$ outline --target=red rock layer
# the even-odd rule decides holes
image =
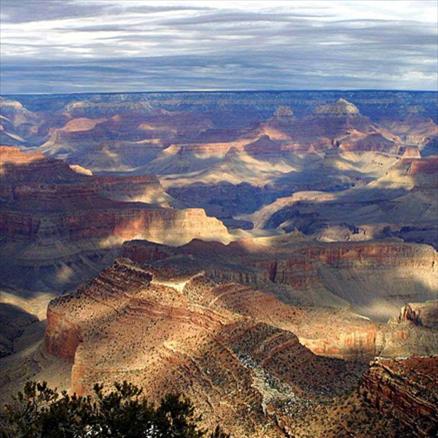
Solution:
[[[207,237],[207,232],[219,239],[227,235],[225,227],[216,219],[207,217],[202,209],[180,210],[141,203],[123,202],[149,192],[155,192],[161,188],[158,179],[153,176],[113,177],[98,177],[78,174],[62,161],[45,159],[40,153],[24,153],[17,148],[5,147],[0,149],[0,197],[5,201],[0,207],[0,231],[7,239],[34,240],[38,238],[66,238],[70,240],[111,237],[117,239],[128,239],[141,236],[160,241],[168,234],[170,243],[173,237],[168,231],[174,227],[174,243],[188,241],[199,233]]]
[[[431,357],[413,357],[406,359],[379,359],[373,362],[368,372],[364,375],[360,389],[364,397],[379,408],[383,413],[392,415],[398,419],[412,431],[415,436],[426,437],[436,436],[438,432],[438,356]]]
[[[149,272],[125,259],[121,259],[75,293],[55,299],[49,305],[47,316],[46,347],[52,354],[73,360],[72,379],[72,390],[81,393],[90,393],[95,382],[111,383],[120,380],[129,380],[143,387],[148,397],[155,401],[166,393],[178,391],[190,397],[203,417],[204,424],[211,428],[218,422],[238,437],[276,437],[282,435],[277,423],[277,416],[282,414],[282,406],[325,395],[327,391],[336,393],[352,385],[355,380],[355,367],[342,361],[316,356],[301,344],[293,333],[236,313],[219,302],[223,291],[210,291],[206,284],[198,281],[181,292],[152,280]]]
[[[227,245],[194,241],[182,247],[173,249],[162,246],[157,247],[146,242],[135,242],[127,243],[123,250],[126,256],[140,262],[153,262],[155,257],[171,260],[172,254],[195,258],[198,262],[198,268],[206,270],[211,276],[218,280],[250,284],[273,289],[284,286],[297,290],[325,288],[331,272],[342,281],[342,276],[365,275],[383,276],[385,272],[392,273],[395,279],[403,277],[404,281],[417,282],[414,273],[424,269],[428,273],[435,273],[438,260],[438,254],[432,247],[395,241],[335,242],[337,243],[301,242],[285,242],[281,239],[272,239],[271,244],[258,244],[257,239],[236,241]],[[168,267],[177,273],[179,267],[178,263],[171,263]],[[348,300],[348,291],[343,292],[341,283],[342,298]],[[164,260],[159,266],[165,266]],[[431,299],[434,292],[430,291]],[[187,269],[181,264],[181,269]],[[356,297],[351,295],[351,300]]]
[[[329,356],[367,360],[382,352],[392,355],[438,351],[438,340],[431,331],[403,324],[379,325],[364,317],[347,307],[349,303],[371,313],[374,308],[368,306],[367,301],[380,300],[384,305],[389,303],[396,313],[404,301],[403,296],[394,296],[393,285],[401,283],[407,291],[417,288],[417,274],[424,271],[424,275],[434,276],[437,255],[433,248],[421,245],[389,241],[385,242],[335,243],[305,243],[285,244],[283,238],[283,245],[262,246],[253,241],[239,241],[226,245],[215,242],[193,241],[186,245],[176,248],[139,241],[132,241],[124,244],[122,252],[125,256],[152,269],[160,279],[175,281],[179,278],[183,280],[195,275],[185,286],[185,290],[203,298],[203,305],[211,303],[295,333],[303,344],[317,354]],[[379,282],[377,291],[366,283],[369,275],[387,280]],[[281,300],[286,300],[294,305],[286,305]],[[313,300],[312,307],[308,306],[309,298]],[[425,290],[432,297],[435,292]],[[208,283],[208,278],[213,280],[212,285]],[[219,287],[216,282],[224,284]]]
[[[431,157],[419,159],[409,159],[410,164],[411,162],[409,174],[413,175],[420,174],[438,174],[438,157],[434,156],[435,157]]]

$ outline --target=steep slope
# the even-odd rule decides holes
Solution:
[[[38,133],[43,122],[39,115],[30,111],[23,105],[19,101],[6,98],[0,97],[0,144],[9,145],[22,145],[24,146],[39,145],[43,137]]]
[[[383,175],[367,184],[339,192],[307,192],[295,193],[291,196],[279,199],[250,216],[240,216],[254,223],[257,228],[278,228],[288,231],[296,229],[323,240],[363,240],[388,236],[397,236],[409,241],[425,242],[437,245],[437,231],[438,207],[436,194],[438,185],[437,176],[438,162],[435,156],[425,158],[404,158],[395,162]],[[345,233],[345,237],[336,232],[336,228]]]
[[[246,147],[247,151],[257,156],[273,155],[274,151],[315,152],[330,149],[339,149],[347,151],[370,151],[392,153],[399,153],[400,139],[385,129],[380,127],[365,116],[361,115],[359,110],[354,104],[342,98],[333,103],[323,104],[316,107],[313,113],[301,118],[288,118],[275,116],[260,125],[260,132],[265,135],[265,141],[251,144]]]
[[[97,177],[75,172],[62,161],[44,158],[40,153],[24,153],[15,148],[4,147],[0,149],[0,231],[3,237],[0,248],[0,253],[4,261],[0,270],[0,276],[4,284],[29,288],[66,287],[82,281],[99,270],[111,260],[117,247],[126,240],[134,238],[146,238],[153,241],[179,244],[187,242],[195,237],[229,239],[227,230],[218,219],[207,217],[202,209],[179,210],[167,207],[174,201],[164,192],[157,178],[150,176],[122,177]]]
[[[145,166],[159,156],[169,146],[176,141],[180,143],[188,142],[197,135],[210,127],[211,122],[202,114],[175,111],[153,110],[147,102],[137,103],[121,102],[113,104],[104,102],[96,103],[84,101],[70,103],[65,109],[68,118],[64,126],[52,130],[46,142],[40,148],[46,155],[66,159],[69,163],[76,162],[95,171],[131,171]],[[152,164],[143,171],[155,174],[157,168],[166,167]]]
[[[332,430],[332,425],[309,411],[328,416],[347,430],[356,427],[373,436],[376,431],[397,433],[396,424],[381,421],[378,414],[358,400],[354,391],[365,365],[322,356],[340,356],[358,359],[373,358],[388,341],[400,334],[390,325],[378,325],[350,312],[292,306],[282,303],[272,295],[236,283],[218,282],[201,273],[193,276],[176,276],[161,266],[146,267],[121,257],[113,265],[74,293],[57,298],[50,302],[47,313],[46,350],[58,359],[72,362],[70,390],[82,393],[90,392],[95,382],[110,384],[114,381],[127,379],[143,387],[148,397],[155,401],[170,391],[182,392],[192,399],[206,427],[211,428],[218,422],[237,437],[261,437],[306,436],[309,428],[314,431]],[[394,386],[385,379],[376,384],[374,364],[362,381],[361,395],[374,404],[383,385]],[[137,245],[126,244],[132,255],[137,250],[137,257],[165,259],[166,247],[155,246],[149,254]],[[408,414],[414,419],[419,411],[413,405]],[[327,436],[348,436],[348,432],[339,431]],[[424,344],[424,332],[415,339],[417,343]],[[356,406],[352,412],[345,408],[345,403]],[[414,404],[429,406],[417,398]],[[396,409],[405,409],[407,404],[399,403]],[[369,414],[376,422],[366,423]],[[407,422],[405,426],[414,430],[414,425]]]
[[[142,386],[149,398],[156,399],[169,391],[179,391],[190,397],[203,417],[203,423],[210,428],[218,422],[235,435],[245,437],[280,436],[284,434],[278,420],[288,405],[303,406],[319,397],[327,397],[345,390],[357,382],[355,367],[338,360],[316,356],[300,344],[292,333],[232,312],[220,306],[199,304],[193,301],[190,292],[177,290],[154,281],[148,272],[126,260],[121,259],[91,282],[72,295],[61,297],[51,302],[48,309],[48,323],[46,341],[48,351],[55,355],[73,360],[72,389],[84,393],[89,392],[96,381],[107,383],[117,380],[128,379]]]
[[[174,248],[138,241],[129,242],[124,245],[122,253],[133,260],[148,264],[175,277],[191,275],[204,271],[215,280],[243,283],[274,293],[282,300],[291,304],[337,307],[353,306],[358,313],[383,321],[399,314],[399,309],[408,302],[436,299],[438,291],[437,274],[437,252],[428,245],[410,244],[392,240],[363,242],[321,243],[303,240],[292,235],[265,238],[243,239],[224,245],[219,243],[195,241],[178,248]]]
[[[364,396],[386,414],[392,415],[409,428],[413,436],[426,437],[435,436],[438,431],[438,397],[437,390],[438,356],[430,357],[413,357],[406,359],[391,360],[387,359],[379,359],[372,363],[370,369],[364,376],[361,386],[361,391]]]

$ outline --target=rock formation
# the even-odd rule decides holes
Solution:
[[[287,303],[304,305],[342,307],[351,305],[360,313],[385,322],[389,317],[398,315],[400,307],[417,296],[422,299],[435,299],[438,291],[436,271],[437,252],[431,246],[403,243],[398,241],[323,243],[295,240],[293,236],[237,240],[227,245],[195,241],[179,248],[152,245],[146,242],[128,242],[123,249],[123,254],[134,260],[155,265],[161,270],[166,268],[175,275],[188,273],[192,275],[203,270],[215,280],[243,283],[274,293]]]
[[[96,381],[108,384],[115,380],[128,379],[145,388],[147,395],[155,400],[168,391],[176,390],[190,396],[205,419],[205,425],[211,428],[220,418],[226,429],[239,436],[282,436],[291,424],[288,412],[299,412],[301,416],[306,408],[354,387],[364,363],[375,356],[399,335],[394,326],[377,324],[349,311],[287,305],[271,294],[254,289],[242,284],[216,281],[205,272],[191,273],[196,261],[187,254],[183,257],[176,255],[170,247],[133,242],[125,245],[125,253],[143,262],[136,264],[125,258],[117,259],[113,265],[74,293],[57,298],[50,302],[47,313],[46,348],[52,355],[72,361],[71,390],[88,393]],[[375,364],[363,379],[361,390],[374,403],[380,397],[375,394],[387,382],[375,384]],[[429,339],[422,328],[416,328],[416,343],[423,344]],[[355,358],[355,362],[342,361],[331,357]],[[163,264],[170,255],[174,266]],[[413,407],[415,415],[423,408]],[[216,253],[224,250],[219,244]],[[268,425],[264,433],[261,424]]]
[[[0,149],[0,232],[3,238],[0,248],[2,257],[10,253],[0,271],[4,284],[18,284],[23,287],[35,282],[34,287],[45,287],[45,283],[57,287],[82,281],[105,265],[112,257],[108,252],[125,241],[134,238],[145,238],[153,241],[180,244],[190,241],[193,237],[229,239],[225,226],[215,218],[207,217],[203,209],[188,209],[180,210],[168,207],[172,200],[164,191],[156,177],[148,176],[119,177],[115,176],[91,176],[77,173],[62,161],[44,158],[41,153],[22,152],[16,148],[4,147]]]
[[[183,247],[175,248],[138,241],[124,243],[122,254],[152,270],[161,281],[186,282],[189,277],[196,276],[184,286],[188,292],[199,280],[203,297],[242,314],[293,332],[299,337],[300,341],[315,353],[327,356],[368,360],[377,355],[395,356],[413,354],[430,354],[438,351],[438,333],[432,328],[397,321],[400,306],[408,301],[414,291],[423,297],[436,297],[438,290],[436,282],[435,263],[436,252],[431,247],[391,242],[342,244],[336,243],[323,245],[283,237],[275,239],[247,239],[226,245],[210,242],[193,241]],[[421,292],[418,283],[420,271],[422,280],[428,278],[430,282]],[[208,286],[203,277],[226,286]],[[394,319],[385,324],[391,315]]]
[[[357,107],[353,104],[345,99],[340,98],[333,104],[328,104],[322,105],[316,108],[315,113],[318,114],[338,116],[350,116],[359,115],[359,111]]]
[[[432,328],[438,328],[438,301],[427,301],[423,303],[409,303],[404,306],[401,310],[398,320],[400,323],[405,321],[412,322],[414,325],[423,327]]]
[[[363,377],[360,389],[363,396],[381,410],[384,414],[393,416],[410,429],[413,436],[426,437],[435,436],[438,431],[438,395],[437,391],[438,361],[438,356],[426,357],[414,357],[406,359],[377,359],[371,365],[369,370]]]
[[[127,379],[142,386],[150,399],[155,400],[169,391],[179,391],[190,397],[203,417],[204,424],[210,428],[218,421],[228,430],[237,436],[282,436],[278,420],[288,405],[303,406],[319,397],[326,397],[343,391],[357,382],[357,365],[315,355],[302,345],[293,333],[236,312],[222,300],[224,290],[210,291],[194,279],[181,291],[154,278],[149,272],[125,259],[120,259],[96,278],[73,294],[60,297],[50,303],[47,314],[46,346],[50,353],[73,361],[72,376],[72,390],[88,394],[96,380],[108,384],[113,381]]]

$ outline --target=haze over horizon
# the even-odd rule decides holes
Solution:
[[[0,94],[43,94],[91,92],[194,91],[365,89],[438,90],[437,16],[438,8],[436,1],[311,1],[236,2],[218,1],[207,2],[185,1],[178,2],[93,0],[59,1],[30,0],[19,2],[3,0],[1,4],[1,41]]]

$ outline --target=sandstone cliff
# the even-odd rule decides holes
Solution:
[[[337,307],[353,306],[358,313],[385,322],[391,317],[398,315],[400,307],[417,297],[417,301],[436,298],[438,292],[437,253],[431,246],[405,243],[393,240],[365,242],[322,243],[297,240],[292,236],[242,239],[227,245],[196,241],[175,249],[138,242],[127,243],[122,251],[126,256],[138,261],[157,262],[160,269],[166,268],[171,271],[196,273],[202,270],[217,281],[243,283],[274,293],[282,300],[292,304]]]
[[[238,313],[225,301],[223,288],[208,287],[201,277],[190,280],[182,290],[174,283],[167,283],[154,279],[148,271],[126,259],[120,259],[96,278],[73,294],[57,298],[50,303],[47,314],[46,347],[53,355],[73,360],[71,390],[88,394],[96,380],[107,384],[113,381],[127,379],[143,387],[148,397],[155,400],[170,391],[179,391],[190,397],[203,417],[204,425],[210,427],[218,422],[235,435],[243,437],[278,437],[284,435],[282,418],[291,406],[299,410],[318,398],[331,396],[353,386],[357,381],[358,366],[335,359],[319,357],[300,344],[298,338],[291,332],[253,318],[249,312]]]
[[[411,430],[414,436],[427,437],[435,436],[438,431],[438,395],[437,390],[438,356],[430,357],[413,357],[406,359],[391,360],[387,359],[378,359],[372,363],[369,370],[363,377],[360,389],[363,396],[387,415],[392,415]]]
[[[286,237],[271,239],[247,239],[233,242],[228,245],[196,240],[177,248],[140,241],[126,242],[121,250],[124,255],[150,269],[160,281],[172,281],[185,285],[184,290],[205,305],[211,303],[293,332],[299,337],[301,343],[317,354],[334,357],[353,358],[367,361],[379,354],[393,357],[412,354],[430,354],[438,352],[438,335],[435,329],[397,320],[400,308],[414,295],[425,297],[435,297],[437,292],[435,265],[436,252],[430,247],[390,241],[340,244],[336,243],[324,244],[290,240]],[[422,287],[418,285],[420,272],[424,272]],[[423,310],[423,315],[433,315],[432,310]],[[391,315],[394,319],[386,323]],[[431,286],[426,286],[426,278]]]
[[[415,325],[429,328],[434,329],[438,328],[438,300],[433,301],[427,301],[423,303],[409,303],[404,306],[401,310],[398,320],[398,322],[402,322],[406,321],[411,322]]]
[[[23,152],[17,148],[3,147],[0,151],[0,232],[3,238],[0,247],[1,257],[10,254],[0,271],[3,283],[25,287],[69,287],[89,277],[108,263],[108,252],[116,249],[126,240],[138,238],[175,245],[185,243],[194,238],[229,240],[228,230],[218,219],[207,216],[203,209],[181,209],[171,208],[172,200],[165,192],[155,176],[144,176],[121,177],[115,176],[92,176],[75,172],[65,162],[45,158],[41,153]]]

